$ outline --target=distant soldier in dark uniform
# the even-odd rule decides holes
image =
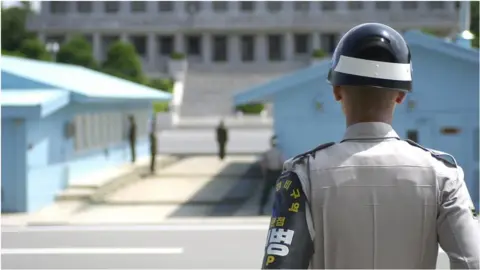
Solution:
[[[226,144],[228,140],[228,131],[225,126],[223,121],[220,121],[220,122],[216,130],[216,135],[218,146],[218,155],[221,160],[223,160],[225,156]]]
[[[153,115],[149,125],[149,132],[150,152],[151,157],[150,166],[150,171],[153,175],[155,173],[156,157],[157,149],[157,145],[156,126],[156,117],[154,113]]]
[[[137,128],[134,116],[133,115],[129,115],[129,127],[128,134],[129,144],[131,152],[131,162],[134,163],[135,163],[136,159],[136,136]]]

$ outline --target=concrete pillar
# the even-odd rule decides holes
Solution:
[[[312,48],[312,52],[318,49],[321,49],[321,35],[317,32],[313,32],[312,34],[311,32]]]
[[[293,59],[294,53],[294,40],[293,33],[289,32],[288,32],[284,34],[284,53],[283,51],[285,61],[289,61]]]
[[[211,63],[212,56],[211,51],[212,53],[212,35],[209,33],[204,33],[202,36],[202,43],[201,47],[202,51],[202,55],[203,63],[207,64]]]
[[[268,57],[267,52],[267,36],[264,34],[259,34],[255,36],[255,57],[256,57],[255,61],[262,62],[263,62],[267,61]],[[265,2],[255,2],[258,4],[262,4]]]
[[[228,61],[231,63],[237,63],[241,62],[241,58],[240,53],[241,52],[240,47],[240,40],[239,35],[235,34],[233,35],[228,35]],[[229,2],[232,3],[234,2]]]
[[[149,33],[147,39],[147,51],[148,63],[152,70],[156,67],[157,53],[158,55],[157,50],[158,46],[157,45],[157,38],[155,33]],[[156,3],[158,2],[154,2],[152,3]]]
[[[174,34],[174,52],[177,52],[185,54],[186,53],[186,49],[184,43],[184,34],[182,33],[178,33],[178,32]],[[176,2],[174,3],[178,3],[180,2]]]
[[[123,32],[120,34],[120,39],[122,42],[129,43],[129,38],[127,33]]]
[[[96,60],[99,61],[103,60],[102,50],[101,45],[101,34],[97,32],[94,32],[92,36],[92,41],[93,53]]]
[[[44,32],[38,32],[37,37],[42,43],[46,43],[46,36]]]

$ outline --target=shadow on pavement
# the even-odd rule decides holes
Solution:
[[[212,180],[198,191],[185,203],[169,216],[172,217],[212,216],[233,216],[244,204],[244,203],[254,195],[255,191],[260,185],[262,181],[262,176],[260,167],[258,163],[231,162],[226,166],[218,174],[214,176]],[[198,211],[192,211],[192,206],[198,207]],[[210,201],[206,198],[212,198]],[[241,173],[237,172],[244,171]]]

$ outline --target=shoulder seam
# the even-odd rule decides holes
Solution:
[[[458,165],[454,157],[451,155],[447,153],[441,152],[443,153],[439,153],[432,149],[429,149],[411,140],[407,139],[403,141],[405,141],[411,145],[412,146],[417,147],[429,153],[430,153],[431,156],[438,160],[448,164],[456,168],[458,167]],[[453,159],[451,160],[447,159],[446,157],[449,157]]]

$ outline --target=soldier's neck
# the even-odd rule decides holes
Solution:
[[[392,123],[392,116],[385,115],[373,116],[351,115],[346,117],[346,121],[347,127],[358,123],[373,122],[380,122],[385,123],[391,125]]]

